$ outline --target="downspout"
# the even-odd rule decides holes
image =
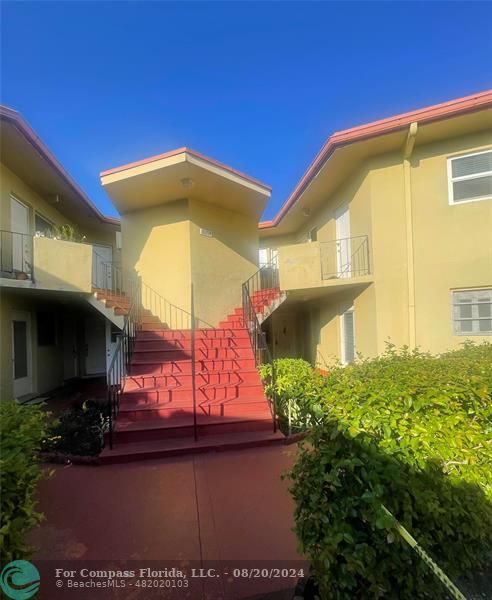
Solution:
[[[412,198],[411,181],[411,158],[413,151],[418,128],[418,122],[412,122],[409,127],[406,141],[403,150],[404,199],[405,207],[406,241],[407,265],[408,314],[409,348],[416,348],[416,327],[415,304],[415,274],[414,255],[413,232]]]

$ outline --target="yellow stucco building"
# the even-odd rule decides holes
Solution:
[[[1,392],[3,398],[43,394],[76,377],[104,375],[125,316],[124,304],[114,306],[96,292],[115,287],[123,295],[127,275],[141,280],[142,302],[150,317],[173,326],[173,314],[188,315],[192,309],[191,292],[193,286],[194,314],[212,327],[222,327],[243,316],[245,281],[254,297],[263,298],[257,314],[273,356],[303,357],[322,369],[333,360],[351,362],[358,353],[371,357],[383,353],[387,342],[440,353],[467,340],[491,340],[492,331],[492,92],[490,91],[336,133],[329,138],[273,221],[259,222],[271,192],[267,185],[185,147],[101,173],[101,180],[122,218],[107,218],[98,211],[18,113],[5,107],[1,109],[2,142],[0,214],[1,246]],[[74,225],[85,238],[68,241],[58,238],[56,225]]]

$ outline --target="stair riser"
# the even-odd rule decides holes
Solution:
[[[132,376],[126,378],[124,386],[125,391],[151,387],[157,387],[161,388],[182,386],[191,387],[192,383],[192,377],[191,373],[177,373],[173,375],[155,376]],[[239,385],[246,383],[250,383],[261,384],[259,373],[254,371],[252,372],[227,372],[223,373],[219,372],[206,374],[196,374],[196,386],[199,387],[205,385]]]
[[[142,331],[138,333],[137,341],[143,341],[170,340],[191,340],[191,330],[175,330],[169,329],[164,331]],[[233,331],[229,328],[225,329],[207,330],[195,330],[195,339],[220,339],[224,338],[243,339],[248,339],[249,335],[245,328]]]
[[[249,358],[253,358],[253,353],[251,348],[213,348],[211,349],[196,349],[195,354],[196,360],[234,359]],[[181,360],[191,360],[191,351],[181,350],[170,350],[161,352],[139,352],[134,354],[132,358],[132,365],[140,364],[143,362],[161,362]]]
[[[196,388],[196,396],[197,402],[208,401],[216,401],[226,399],[233,399],[252,396],[258,394],[261,399],[263,396],[263,388],[261,384],[244,386],[235,385],[200,388]],[[152,403],[160,403],[184,400],[192,400],[192,390],[188,388],[183,389],[179,387],[174,388],[166,388],[150,391],[123,393],[125,402],[131,402],[135,404],[141,403],[145,404]]]
[[[135,462],[160,459],[169,457],[204,453],[212,451],[222,451],[246,449],[248,448],[284,444],[283,438],[273,438],[268,440],[239,441],[221,445],[212,442],[210,445],[194,446],[191,440],[190,445],[186,447],[172,449],[152,450],[146,452],[132,453],[103,456],[99,459],[100,465],[118,464],[122,464],[130,462]]]
[[[181,418],[188,416],[193,419],[193,408],[191,405],[183,406],[170,402],[169,406],[156,408],[154,409],[150,407],[143,410],[132,410],[122,405],[118,418],[118,423],[134,423],[140,421],[146,421],[150,419],[161,420],[165,421],[177,417]],[[268,408],[265,408],[265,401],[263,401],[240,404],[205,404],[197,406],[197,415],[221,416],[232,418],[237,418],[261,415],[266,419],[270,418]]]
[[[137,339],[134,349],[135,352],[147,351],[162,351],[173,350],[190,352],[192,347],[191,340],[146,340],[144,341]],[[220,338],[218,339],[197,339],[195,342],[195,350],[219,348],[251,348],[249,339]]]
[[[163,363],[158,362],[150,364],[136,364],[130,365],[129,373],[132,377],[137,376],[152,375],[156,376],[160,375],[179,374],[187,374],[191,373],[191,359],[181,361],[167,361]],[[198,360],[196,363],[196,371],[218,371],[223,370],[232,371],[255,368],[255,362],[253,358],[244,358],[239,360],[233,359],[211,360]]]
[[[190,418],[190,425],[179,427],[148,430],[126,431],[117,431],[113,433],[113,439],[116,444],[149,441],[176,438],[189,437],[193,436],[193,425],[192,418]],[[273,430],[273,424],[272,420],[266,419],[261,420],[257,420],[234,422],[229,422],[207,425],[197,425],[197,431],[199,436],[214,435],[260,431],[268,431]]]

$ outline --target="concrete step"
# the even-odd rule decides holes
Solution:
[[[112,464],[166,458],[167,457],[215,451],[228,451],[275,444],[283,444],[285,440],[284,436],[278,431],[276,433],[259,431],[261,432],[250,432],[216,435],[209,435],[199,438],[195,441],[192,435],[181,439],[177,438],[121,444],[116,444],[113,449],[105,448],[99,458],[100,464]]]

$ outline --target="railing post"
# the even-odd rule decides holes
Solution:
[[[195,332],[195,318],[194,297],[193,282],[191,285],[191,362],[192,384],[193,413],[193,420],[194,440],[197,441],[197,425],[196,402],[196,367]]]

